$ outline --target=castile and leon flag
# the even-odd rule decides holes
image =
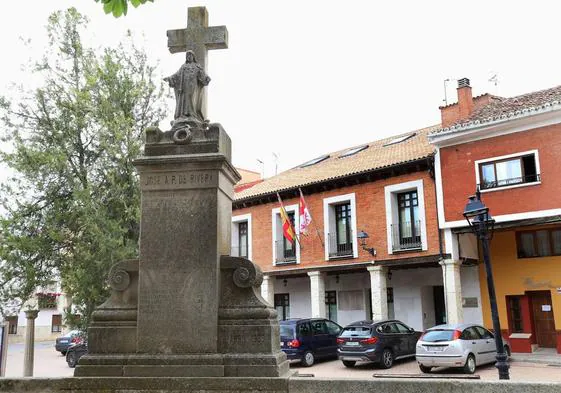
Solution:
[[[307,235],[308,231],[308,228],[312,221],[311,215],[307,206],[301,189],[299,189],[300,193],[299,208],[300,233]]]

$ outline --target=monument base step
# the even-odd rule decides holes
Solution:
[[[82,377],[104,376],[109,377],[142,377],[286,377],[290,374],[289,364],[283,352],[276,354],[210,354],[188,355],[120,354],[89,354],[82,357],[76,367],[74,375]]]

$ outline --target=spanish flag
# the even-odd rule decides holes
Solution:
[[[284,237],[289,241],[292,243],[294,243],[296,237],[294,229],[291,221],[287,214],[282,202],[280,195],[280,194],[277,193],[278,198],[280,206],[280,214],[282,223],[283,233]]]

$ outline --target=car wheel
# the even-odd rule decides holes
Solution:
[[[476,364],[475,358],[473,354],[470,354],[467,359],[465,364],[463,368],[464,373],[469,374],[475,374]]]
[[[352,368],[355,366],[356,362],[357,361],[353,361],[343,360],[342,362],[345,367]]]
[[[311,351],[307,351],[304,355],[301,362],[305,367],[309,367],[313,365],[315,361],[315,359],[313,354]]]
[[[428,366],[426,366],[419,364],[420,371],[423,373],[430,373],[432,369],[432,367]]]
[[[388,369],[392,367],[394,360],[393,355],[393,353],[390,349],[386,348],[382,353],[382,358],[380,364],[382,368]]]
[[[67,353],[66,358],[67,363],[70,368],[75,368],[76,365],[78,360],[75,352],[73,351],[71,351]]]

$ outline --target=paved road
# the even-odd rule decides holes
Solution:
[[[64,357],[54,349],[54,342],[41,342],[35,344],[34,377],[67,377],[73,375],[73,369],[69,368]],[[24,344],[10,344],[8,348],[8,352],[6,364],[6,377],[23,377],[24,348]]]
[[[291,369],[302,374],[312,374],[316,377],[324,377],[362,379],[371,379],[374,374],[420,374],[417,364],[414,360],[398,361],[390,370],[382,370],[371,364],[358,364],[354,369],[347,369],[338,359],[328,361],[321,361],[309,368],[303,367],[297,364],[292,364]],[[73,375],[73,370],[67,366],[64,356],[55,351],[53,342],[36,343],[35,350],[35,356],[34,377],[69,377]],[[561,382],[561,367],[554,367],[543,364],[520,362],[511,362],[510,374],[512,380],[525,381],[539,381],[543,382],[550,381]],[[6,377],[23,377],[24,344],[11,344],[8,350],[6,373]],[[493,365],[478,367],[476,373],[484,380],[498,380],[497,370]],[[448,369],[437,369],[434,373],[444,377],[456,371]]]
[[[292,371],[297,371],[301,374],[312,374],[316,377],[349,378],[356,379],[372,379],[374,374],[421,374],[415,360],[405,360],[399,361],[389,370],[379,369],[372,364],[364,363],[360,363],[351,369],[345,367],[340,361],[334,360],[320,361],[313,366],[308,368],[295,364],[291,365]],[[510,374],[511,380],[534,382],[561,382],[561,367],[548,366],[547,364],[543,364],[520,362],[510,362]],[[498,372],[494,365],[485,365],[477,368],[476,374],[480,375],[482,380],[498,380]],[[435,370],[431,373],[444,376],[452,374],[457,374],[458,370],[440,368]]]

